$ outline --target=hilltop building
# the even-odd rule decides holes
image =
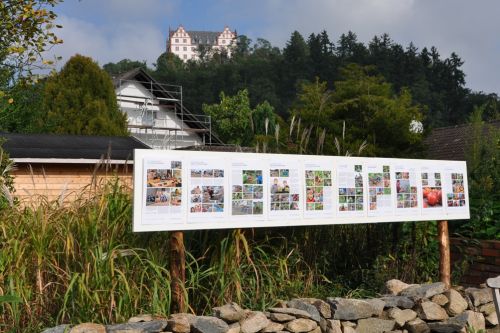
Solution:
[[[175,30],[169,30],[169,35],[167,41],[167,52],[172,53],[176,55],[185,62],[189,60],[198,60],[199,58],[200,51],[204,50],[212,52],[217,51],[226,53],[230,58],[231,54],[231,46],[235,45],[237,35],[236,31],[232,31],[226,26],[222,32],[200,31],[186,31],[182,25]]]

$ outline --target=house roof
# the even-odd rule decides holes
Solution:
[[[151,84],[153,87],[152,91],[155,97],[166,98],[174,100],[173,103],[176,103],[179,108],[181,107],[181,103],[177,100],[177,96],[173,96],[170,92],[166,90],[164,86],[157,81],[142,68],[136,68],[129,71],[116,75],[112,77],[115,87],[116,88],[120,86],[121,82],[125,80],[136,81],[144,86],[147,84],[149,89]],[[182,106],[184,123],[190,128],[204,130],[196,134],[202,138],[207,131],[211,137],[211,142],[215,144],[223,144],[222,140],[215,134],[213,130],[208,127],[204,120],[200,120],[201,117],[206,115],[199,115],[189,110],[183,105]]]
[[[453,126],[433,129],[429,136],[424,141],[428,148],[427,152],[428,158],[432,159],[451,160],[466,160],[466,153],[471,143],[473,128],[471,124],[464,124]],[[492,127],[484,126],[483,129],[483,135],[488,135],[489,128],[493,127],[500,130],[500,120],[486,123]]]
[[[192,44],[214,45],[218,44],[217,43],[217,39],[221,32],[203,31],[185,31],[188,33],[192,40]]]
[[[149,149],[151,148],[133,137],[99,136],[67,135],[43,134],[26,134],[0,133],[0,137],[6,140],[2,146],[9,154],[11,159],[17,162],[33,163],[42,162],[48,162],[55,163],[59,160],[63,163],[92,163],[104,159],[122,163],[133,159],[133,149]]]

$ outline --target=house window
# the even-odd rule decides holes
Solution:
[[[179,51],[179,47],[177,45],[175,48],[176,51]]]
[[[225,44],[227,42],[224,40],[222,40],[222,44]]]
[[[187,55],[185,53],[183,56],[184,59],[187,59]]]
[[[191,50],[194,51],[195,51],[195,47],[191,47]]]
[[[179,41],[179,39],[176,38],[175,41],[177,44]]]
[[[184,51],[187,51],[187,47],[185,45],[183,48]]]
[[[183,43],[187,43],[187,39],[183,39]]]

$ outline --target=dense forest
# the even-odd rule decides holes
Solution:
[[[369,68],[390,83],[396,94],[407,88],[413,99],[413,103],[420,105],[425,129],[465,123],[475,106],[485,105],[483,116],[485,120],[498,118],[500,101],[496,93],[473,92],[466,87],[466,75],[462,69],[463,60],[455,53],[444,59],[435,47],[418,49],[412,42],[406,47],[393,41],[388,34],[376,36],[366,45],[358,40],[355,33],[349,32],[340,36],[337,42],[332,41],[326,31],[311,35],[306,39],[295,30],[283,49],[271,45],[267,40],[258,38],[255,42],[243,35],[239,36],[232,57],[217,53],[212,57],[203,57],[201,61],[189,61],[185,64],[174,55],[165,53],[159,56],[153,68],[147,68],[146,63],[125,59],[117,63],[108,63],[102,67],[111,74],[116,74],[138,66],[145,68],[160,82],[183,85],[184,103],[192,112],[202,112],[202,105],[216,103],[221,91],[228,95],[234,95],[243,88],[248,90],[252,107],[266,101],[270,103],[278,114],[285,119],[289,117],[302,83],[318,80],[327,83],[327,89],[335,90],[334,82],[342,79],[342,68],[353,63]]]

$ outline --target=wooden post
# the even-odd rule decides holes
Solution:
[[[171,313],[185,312],[186,307],[183,288],[185,281],[185,252],[183,236],[183,231],[172,231],[170,239],[170,264],[171,286],[172,299],[171,302]]]
[[[440,281],[445,283],[446,287],[450,289],[451,283],[451,275],[450,252],[450,245],[448,227],[448,221],[438,221],[438,236],[440,257],[439,262],[439,271]]]

